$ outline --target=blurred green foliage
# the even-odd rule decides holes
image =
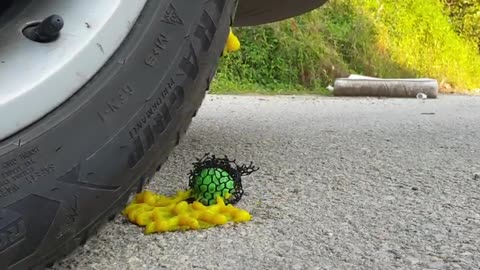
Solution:
[[[328,93],[325,87],[333,83],[336,78],[354,73],[370,76],[403,78],[408,77],[431,77],[439,80],[442,87],[450,86],[459,90],[480,88],[480,57],[476,42],[478,27],[470,27],[463,19],[461,25],[454,20],[456,9],[438,0],[331,0],[322,8],[296,18],[263,26],[234,29],[242,42],[241,52],[226,55],[222,60],[212,88],[215,93],[244,93],[259,92],[264,94],[293,93]],[[480,1],[467,0],[457,2],[476,2]],[[471,18],[460,14],[458,18]]]
[[[456,31],[463,36],[471,40],[477,44],[480,51],[480,0],[442,0],[446,8],[447,14],[450,16],[452,24],[454,25]]]

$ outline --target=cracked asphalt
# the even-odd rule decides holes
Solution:
[[[220,96],[208,95],[186,137],[147,188],[163,194],[171,194],[186,187],[191,163],[206,152],[225,154],[245,163],[252,161],[262,169],[243,180],[245,195],[239,205],[253,214],[253,220],[249,223],[215,228],[206,230],[143,236],[141,229],[127,222],[120,216],[106,225],[101,232],[67,258],[54,265],[54,269],[327,269],[480,269],[480,97],[462,96],[441,96],[435,100],[287,96],[281,97],[246,96]]]

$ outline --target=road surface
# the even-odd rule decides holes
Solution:
[[[208,96],[186,137],[148,188],[163,194],[171,194],[186,187],[190,163],[207,152],[231,156],[242,162],[254,161],[262,170],[243,180],[246,193],[239,206],[250,211],[254,218],[250,223],[196,232],[175,233],[144,236],[138,227],[128,223],[120,216],[105,227],[101,233],[64,260],[54,265],[55,269],[352,269],[480,269],[480,97],[442,96],[436,100],[356,98],[294,97],[246,97]]]

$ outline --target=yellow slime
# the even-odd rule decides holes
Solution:
[[[224,53],[236,52],[236,51],[240,50],[241,45],[239,40],[237,36],[233,33],[232,29],[230,27],[230,32],[225,46]]]
[[[191,197],[191,191],[179,191],[175,196],[169,197],[158,195],[149,191],[145,191],[136,195],[134,201],[122,212],[129,220],[129,221],[140,226],[145,227],[145,234],[161,232],[169,232],[181,230],[194,230],[203,229],[226,224],[230,222],[239,223],[250,221],[251,217],[250,213],[242,209],[230,205],[226,205],[222,198],[218,196],[216,205],[206,206],[201,203],[196,201],[190,204],[185,201]]]

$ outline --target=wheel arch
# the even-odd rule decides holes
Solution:
[[[251,26],[274,22],[297,16],[303,14],[321,6],[327,2],[327,0],[240,0],[237,10],[234,25],[237,26]]]

